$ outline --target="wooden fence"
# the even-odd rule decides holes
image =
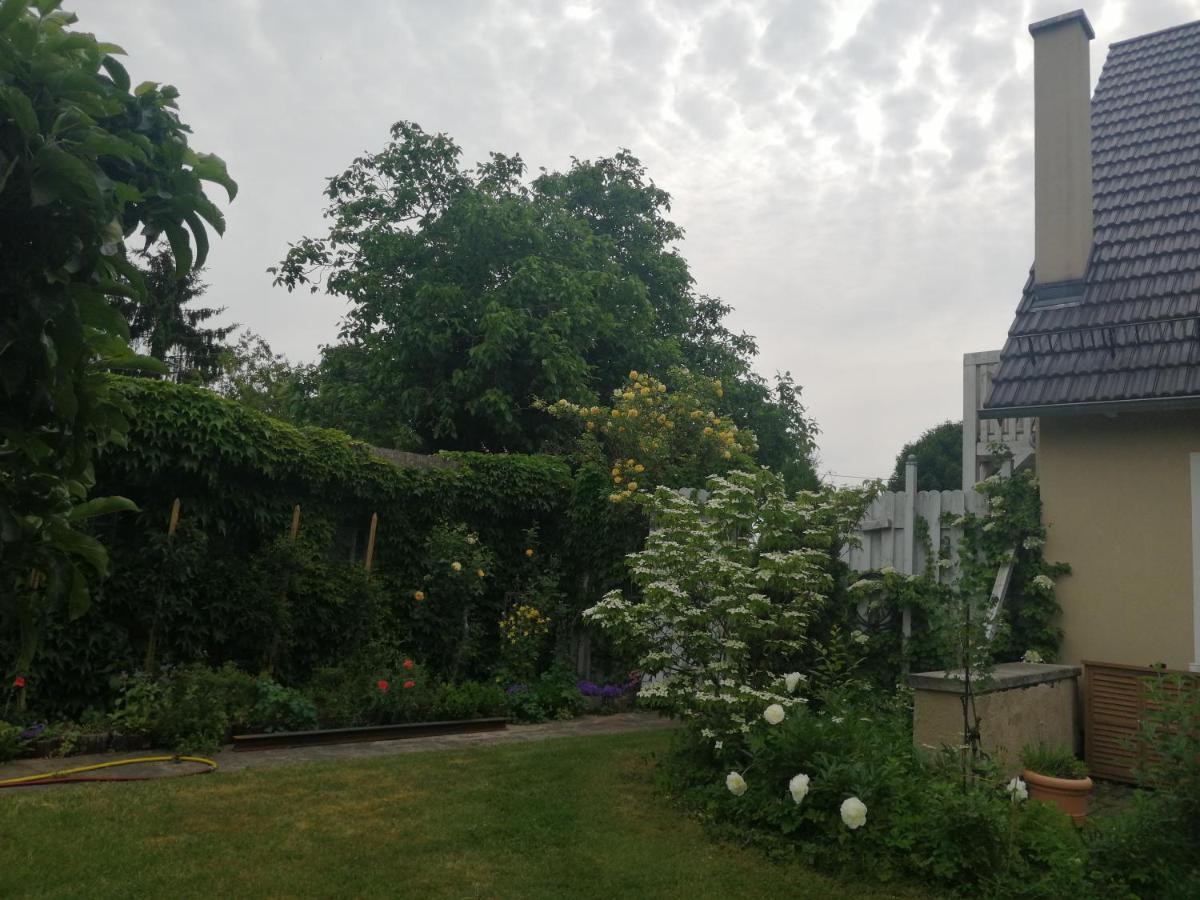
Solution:
[[[852,540],[843,553],[843,558],[852,570],[860,572],[874,571],[889,567],[906,574],[923,574],[930,563],[929,550],[937,555],[940,551],[950,559],[950,568],[933,567],[933,573],[939,582],[954,583],[959,575],[957,548],[962,535],[961,528],[943,525],[943,516],[948,513],[955,518],[967,513],[983,515],[988,511],[987,498],[975,491],[916,491],[917,464],[910,460],[906,468],[906,490],[902,492],[884,492],[875,498],[851,535]],[[921,539],[921,530],[927,531],[928,541]]]

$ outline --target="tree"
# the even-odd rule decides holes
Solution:
[[[315,372],[309,410],[316,423],[344,428],[376,444],[400,440],[410,449],[532,450],[561,446],[563,429],[532,406],[538,398],[592,405],[608,397],[630,370],[665,372],[680,365],[726,382],[738,422],[760,414],[776,398],[750,367],[756,348],[750,336],[733,334],[722,324],[729,307],[696,293],[687,264],[674,248],[683,232],[667,218],[671,201],[627,150],[595,161],[574,159],[566,172],[543,172],[528,183],[522,158],[497,154],[471,170],[459,167],[460,148],[446,135],[429,135],[413,123],[399,122],[382,152],[361,157],[327,184],[329,231],[325,237],[300,239],[273,271],[280,285],[326,290],[351,302],[338,345],[326,348]],[[792,458],[811,452],[808,434],[786,410],[777,414],[777,444],[796,437]]]
[[[962,422],[946,421],[925,431],[918,439],[905,445],[898,456],[886,489],[893,491],[904,491],[904,475],[906,460],[911,455],[916,457],[918,465],[918,490],[960,490],[962,483]]]
[[[147,289],[141,298],[122,298],[120,305],[129,324],[131,341],[150,356],[166,364],[169,378],[178,383],[194,382],[207,383],[218,376],[224,341],[237,325],[207,328],[202,323],[224,312],[224,308],[187,308],[189,303],[204,293],[207,287],[200,279],[200,270],[193,269],[180,276],[169,249],[157,253],[146,254],[147,266],[141,272]]]
[[[4,0],[0,5],[0,297],[0,624],[20,628],[21,638],[16,674],[33,659],[42,622],[65,607],[70,615],[79,615],[89,603],[89,583],[107,572],[105,547],[78,526],[92,516],[133,506],[122,498],[87,498],[93,482],[92,458],[98,446],[123,440],[127,429],[123,402],[104,373],[114,369],[160,369],[161,364],[131,352],[128,327],[111,298],[143,296],[144,281],[124,253],[124,241],[138,228],[149,244],[166,236],[181,276],[203,264],[208,245],[207,228],[223,231],[222,214],[204,194],[202,180],[220,182],[232,198],[237,189],[219,158],[197,153],[187,145],[187,128],[176,115],[176,89],[147,81],[132,90],[117,47],[68,28],[77,17],[57,9],[57,0]]]
[[[222,346],[217,359],[217,375],[209,385],[215,392],[228,399],[234,400],[277,418],[297,422],[312,367],[301,364],[292,365],[284,355],[275,353],[265,339],[249,329],[244,329],[233,344]]]

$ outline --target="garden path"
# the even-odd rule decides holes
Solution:
[[[673,722],[654,713],[640,712],[624,712],[603,716],[594,715],[532,725],[511,725],[502,731],[468,733],[387,741],[364,742],[238,752],[225,749],[211,756],[218,762],[218,772],[306,762],[360,759],[414,752],[462,748],[470,746],[529,742],[564,737],[575,737],[636,732],[673,727]],[[60,758],[23,759],[0,765],[0,780],[135,757],[163,754],[170,751],[157,750],[126,753],[91,754]],[[148,763],[111,769],[97,774],[118,776],[157,775],[170,776],[175,763]]]

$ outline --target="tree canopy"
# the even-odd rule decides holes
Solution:
[[[57,0],[4,0],[0,5],[0,297],[0,617],[0,628],[19,627],[22,641],[18,670],[32,659],[41,623],[65,605],[71,614],[80,614],[89,601],[89,583],[107,572],[105,547],[77,526],[92,515],[133,506],[120,498],[87,498],[94,480],[92,458],[97,446],[123,440],[127,430],[123,403],[104,374],[105,370],[163,368],[129,349],[129,329],[113,299],[143,297],[145,281],[126,255],[123,243],[138,230],[148,246],[164,238],[172,247],[179,276],[204,263],[209,228],[221,233],[224,218],[202,189],[204,179],[222,184],[232,199],[237,188],[219,158],[194,152],[176,110],[177,90],[149,81],[134,87],[119,60],[121,48],[70,29],[77,17],[57,9]]]
[[[681,365],[729,384],[729,409],[742,424],[768,430],[759,439],[778,455],[777,464],[811,472],[812,428],[789,375],[772,388],[750,369],[756,350],[753,339],[723,325],[728,306],[696,292],[687,264],[675,247],[683,231],[669,219],[670,199],[628,150],[595,161],[574,159],[567,172],[542,172],[529,181],[521,156],[495,153],[473,169],[460,166],[461,149],[445,134],[428,134],[414,123],[399,122],[381,152],[361,156],[327,184],[329,231],[324,237],[299,239],[274,271],[278,284],[329,291],[351,303],[337,344],[325,348],[307,393],[307,417],[318,424],[341,427],[367,440],[411,449],[536,450],[562,439],[562,426],[533,407],[538,398],[592,404],[608,397],[630,370],[668,371]]]
[[[928,429],[915,440],[904,445],[897,458],[893,472],[886,487],[891,491],[904,491],[905,463],[910,455],[915,456],[918,464],[918,490],[959,490],[962,486],[962,422],[947,421]]]

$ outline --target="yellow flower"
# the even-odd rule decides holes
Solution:
[[[690,419],[697,420],[703,417],[703,413],[699,410],[695,410],[690,413]]]
[[[619,484],[623,481],[623,477],[619,475],[616,475],[612,477],[613,484]]]
[[[639,394],[644,397],[649,395],[651,392],[649,387],[643,387],[639,389]]]
[[[713,428],[707,425],[703,430],[704,435],[713,435]]]
[[[587,421],[586,424],[586,429],[590,431],[595,429],[594,428],[595,426],[593,421]]]
[[[728,459],[730,459],[732,454],[729,450],[724,450],[722,453],[723,458]]]
[[[641,473],[645,471],[645,466],[642,464],[637,464],[634,468],[635,473]]]
[[[477,569],[476,573],[478,578],[484,578],[486,573],[483,569]]]
[[[657,386],[658,393],[665,393],[667,389],[666,385],[660,382]]]
[[[626,491],[633,492],[637,490],[637,483],[632,481],[626,485]]]
[[[533,557],[534,553],[534,552],[533,548],[526,548],[525,553],[526,557]]]
[[[639,412],[636,408],[634,409],[630,409],[627,414],[629,418],[636,418],[639,416]]]
[[[614,466],[611,471],[611,475],[615,477],[621,474],[621,470],[620,470],[619,466]]]
[[[611,417],[618,418],[621,416],[620,410],[614,408],[611,412]]]
[[[451,567],[453,571],[457,572],[461,571],[462,567],[461,563],[457,561],[451,562]]]
[[[631,370],[629,374],[629,378],[633,380],[637,380],[639,373],[635,370]]]
[[[626,465],[631,467],[635,465],[635,459],[631,458],[630,458],[626,460]]]
[[[417,589],[413,595],[414,600],[418,601],[422,601],[425,599],[425,595],[423,591]]]

